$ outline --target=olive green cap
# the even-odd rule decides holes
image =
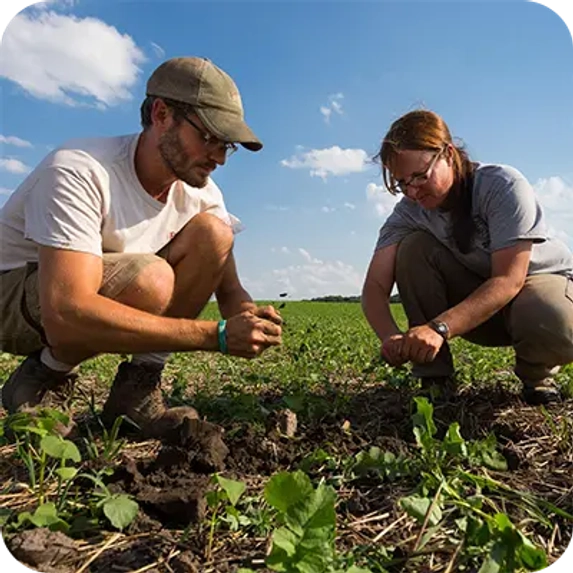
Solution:
[[[152,74],[147,82],[146,95],[170,99],[191,105],[209,132],[223,141],[239,143],[251,151],[257,151],[262,148],[262,144],[245,122],[243,107],[238,89],[231,77],[206,58],[192,57],[179,57],[168,60],[160,65]]]

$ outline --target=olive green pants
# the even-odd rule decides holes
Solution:
[[[553,274],[528,275],[521,291],[509,304],[488,320],[463,336],[468,341],[484,346],[512,346],[515,351],[515,373],[522,380],[540,380],[557,372],[559,366],[573,362],[573,279],[565,276]],[[404,239],[398,249],[396,268],[396,279],[402,303],[411,327],[423,324],[465,299],[484,282],[484,278],[473,273],[460,263],[447,248],[427,232],[416,232]],[[413,374],[418,377],[450,375],[455,371],[448,343],[444,345],[433,363],[414,365]]]

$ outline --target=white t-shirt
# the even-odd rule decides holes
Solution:
[[[179,181],[172,185],[166,203],[158,202],[146,192],[137,178],[134,167],[134,158],[139,134],[116,137],[74,140],[51,152],[13,193],[0,211],[0,271],[13,269],[38,260],[38,245],[90,253],[100,257],[105,252],[155,253],[167,244],[194,215],[204,212],[211,213],[229,224],[235,232],[239,229],[239,220],[228,213],[220,190],[211,178],[205,188],[194,188]]]

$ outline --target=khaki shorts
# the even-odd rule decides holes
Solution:
[[[45,346],[47,342],[41,320],[37,263],[29,263],[25,266],[8,271],[0,272],[0,351],[16,354],[27,355]],[[144,267],[161,257],[165,258],[164,249],[157,254],[144,254],[112,253],[103,255],[103,278],[99,294],[112,299],[116,298],[126,287],[132,283]]]

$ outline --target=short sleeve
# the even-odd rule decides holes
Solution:
[[[376,251],[391,245],[399,243],[407,236],[420,228],[415,222],[407,213],[402,200],[394,208],[392,212],[381,228],[379,234],[375,249]]]
[[[487,195],[482,200],[485,212],[484,217],[487,223],[490,239],[490,251],[495,251],[515,245],[519,240],[531,240],[535,242],[542,242],[548,239],[541,209],[532,187],[524,176],[516,170],[506,167],[502,170],[498,169],[496,175],[492,175],[487,187]]]
[[[232,228],[234,235],[245,229],[239,218],[231,214],[227,211],[222,193],[218,186],[215,184],[213,180],[209,180],[208,188],[202,197],[200,207],[201,212],[209,213],[219,218],[226,223]]]
[[[102,239],[101,230],[103,218],[103,199],[93,177],[75,170],[59,166],[50,166],[40,170],[34,183],[29,190],[25,205],[25,238],[40,245],[89,253],[98,256],[102,256]]]

